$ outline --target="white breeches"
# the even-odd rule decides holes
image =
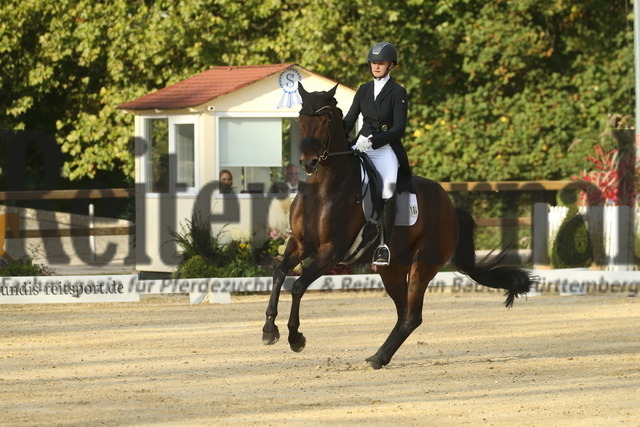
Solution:
[[[376,150],[372,149],[366,150],[366,153],[369,157],[377,170],[381,176],[383,184],[382,194],[382,198],[386,200],[392,197],[396,188],[397,178],[399,163],[395,154],[390,145],[386,145]]]

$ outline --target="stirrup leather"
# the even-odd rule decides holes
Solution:
[[[387,266],[390,262],[390,251],[387,245],[383,243],[378,246],[375,251],[372,263],[374,265]]]

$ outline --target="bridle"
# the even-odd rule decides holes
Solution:
[[[333,110],[330,105],[326,105],[316,110],[310,114],[300,113],[309,116],[314,116],[329,115],[329,122],[328,124],[329,130],[324,141],[320,141],[321,146],[323,150],[322,154],[319,157],[319,161],[322,162],[326,160],[330,157],[338,155],[353,154],[356,152],[350,149],[345,151],[335,152],[329,152],[329,145],[332,140],[334,135],[333,122]],[[302,142],[317,139],[308,137],[303,139]]]
[[[350,149],[344,151],[330,152],[329,149],[329,144],[332,140],[334,135],[333,122],[333,109],[330,105],[326,105],[312,112],[306,113],[301,112],[301,115],[312,116],[329,115],[329,130],[324,141],[321,141],[313,137],[304,138],[301,143],[310,143],[313,141],[319,141],[321,145],[323,152],[318,158],[319,163],[326,161],[329,157],[343,155],[355,155],[364,170],[372,170],[374,167],[367,155],[356,150]],[[364,198],[366,193],[372,184],[372,180],[370,179],[368,184],[365,184],[365,178],[363,173],[360,189],[360,194],[357,199],[360,203]],[[365,186],[366,190],[362,190]]]

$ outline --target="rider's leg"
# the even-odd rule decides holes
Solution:
[[[391,198],[384,200],[384,204],[381,221],[382,228],[380,233],[381,239],[380,245],[376,249],[373,259],[373,265],[388,265],[390,262],[390,251],[388,245],[390,243],[395,223],[396,211],[396,195],[395,193]]]
[[[395,222],[396,204],[395,190],[398,171],[398,161],[396,156],[391,147],[388,145],[375,150],[368,150],[367,152],[377,170],[381,176],[383,185],[382,196],[384,200],[384,205],[380,224],[381,228],[380,232],[381,242],[374,254],[373,263],[376,265],[388,265],[390,260],[390,252],[388,247]]]

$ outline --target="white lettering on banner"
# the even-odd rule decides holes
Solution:
[[[60,303],[99,302],[139,302],[139,294],[135,292],[130,292],[131,284],[138,280],[136,275],[115,275],[113,276],[46,276],[24,277],[0,277],[0,304]]]

